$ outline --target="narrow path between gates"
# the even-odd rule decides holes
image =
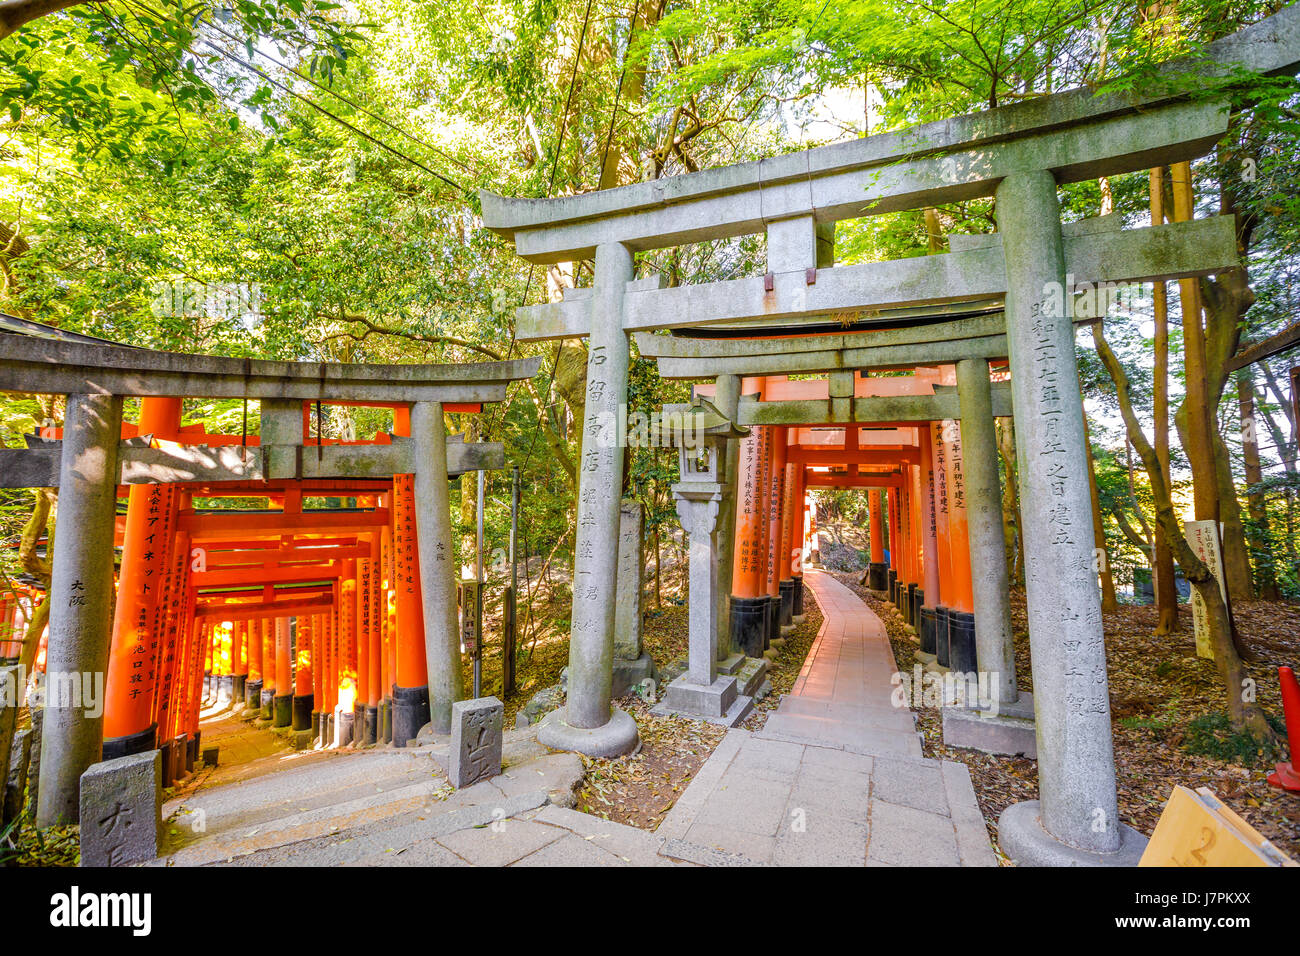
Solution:
[[[664,840],[662,855],[706,865],[997,865],[968,772],[963,764],[924,758],[911,710],[892,706],[890,698],[896,665],[883,623],[857,596],[827,574],[809,568],[804,579],[823,611],[824,622],[796,683],[760,732],[730,731],[656,831]]]

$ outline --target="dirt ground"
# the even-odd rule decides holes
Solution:
[[[1268,785],[1266,775],[1284,755],[1246,751],[1232,756],[1226,752],[1232,742],[1225,730],[1199,726],[1224,710],[1223,691],[1212,662],[1196,657],[1188,607],[1183,607],[1184,630],[1165,637],[1154,636],[1155,612],[1151,606],[1125,606],[1104,616],[1104,621],[1120,814],[1125,822],[1150,835],[1174,786],[1207,787],[1283,851],[1300,861],[1300,796]],[[943,746],[939,709],[916,707],[926,755],[967,764],[995,847],[997,817],[1010,803],[1037,798],[1036,761],[996,756]],[[1254,602],[1233,607],[1240,634],[1262,659],[1247,667],[1257,686],[1258,699],[1266,713],[1280,721],[1282,713],[1276,665],[1300,661],[1300,606],[1287,602]],[[910,670],[919,647],[890,603],[876,600],[851,574],[837,574],[885,620],[900,670]],[[1032,691],[1024,593],[1020,588],[1011,593],[1019,688]],[[1215,749],[1221,756],[1196,753],[1195,749]]]
[[[662,717],[651,715],[649,705],[633,697],[619,702],[635,717],[641,733],[642,748],[631,756],[612,759],[584,759],[587,770],[586,782],[578,794],[578,809],[612,820],[653,831],[725,735],[726,728],[682,717]],[[769,710],[774,709],[796,679],[823,619],[810,591],[805,590],[805,616],[772,661],[768,679],[773,687],[740,726],[750,730],[760,729]],[[684,660],[686,653],[686,607],[677,607],[646,624],[645,645],[657,662]]]

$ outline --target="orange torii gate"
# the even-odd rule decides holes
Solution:
[[[792,544],[796,532],[802,536],[806,489],[814,486],[869,489],[871,552],[867,584],[895,603],[920,638],[922,653],[941,665],[975,670],[976,635],[959,429],[953,419],[925,420],[906,400],[945,395],[956,382],[952,366],[918,367],[911,374],[853,378],[851,388],[843,387],[838,411],[830,379],[746,378],[742,386],[744,423],[756,425],[751,436],[741,441],[734,540],[728,561],[726,540],[721,543],[723,564],[732,566],[729,639],[749,656],[758,656],[802,608],[800,557],[805,543]],[[809,423],[842,416],[853,423],[828,429],[798,425],[801,412]],[[760,425],[766,407],[779,411],[790,424]],[[869,410],[878,399],[886,419],[873,420]],[[697,395],[716,395],[716,385],[699,385]],[[782,558],[772,561],[775,542]]]
[[[356,678],[366,680],[361,729],[379,724],[370,713],[384,695],[383,624],[390,616],[377,595],[394,593],[394,616],[411,624],[390,636],[392,736],[404,744],[426,723],[448,731],[452,703],[462,695],[447,475],[504,466],[500,444],[471,444],[446,436],[444,413],[504,399],[508,383],[535,374],[538,359],[447,366],[378,366],[256,361],[149,351],[122,346],[0,335],[0,389],[69,395],[62,435],[34,436],[27,450],[0,450],[0,484],[6,487],[58,487],[62,522],[79,533],[55,538],[46,685],[60,693],[46,695],[38,825],[77,821],[80,773],[100,759],[164,747],[191,755],[198,747],[194,737],[167,737],[182,728],[197,730],[196,692],[213,663],[211,622],[221,625],[217,672],[233,668],[234,637],[223,622],[276,619],[277,639],[272,653],[264,632],[260,668],[265,676],[275,664],[276,710],[313,714],[317,679],[310,642],[333,627],[341,639],[337,687],[321,686],[321,699],[328,701],[350,681],[342,651],[356,632]],[[281,542],[363,535],[371,554],[356,561],[356,576],[289,603],[275,599],[255,612],[232,599],[214,608],[190,577],[205,572],[203,554],[225,542]],[[326,404],[393,407],[394,432],[367,443],[331,443],[311,434]],[[258,435],[215,435],[180,423],[181,400],[190,396],[259,401]],[[193,501],[224,493],[269,498],[276,510],[204,514]],[[105,712],[89,711],[62,691],[107,674]],[[300,667],[290,660],[289,619],[328,613],[332,623],[304,629]],[[123,557],[114,610],[112,553],[119,524],[113,513],[120,491],[129,501],[121,532]],[[343,491],[364,506],[354,511],[304,509],[303,497],[340,497]],[[141,398],[141,422],[124,430],[121,404],[128,395]],[[361,625],[355,632],[334,625],[334,612]]]

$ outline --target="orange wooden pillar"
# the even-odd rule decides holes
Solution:
[[[880,488],[868,488],[870,553],[868,573],[868,586],[870,590],[882,594],[887,591],[887,565],[884,558],[884,491]]]
[[[246,654],[248,623],[246,619],[238,619],[234,623],[232,634],[231,656],[232,664],[232,699],[237,704],[244,702],[248,665]]]
[[[887,588],[889,599],[893,602],[897,600],[896,586],[898,577],[900,545],[899,538],[898,499],[898,487],[891,486],[886,489],[886,524],[885,545],[887,556]]]
[[[953,546],[951,528],[949,477],[947,462],[949,447],[945,440],[945,422],[935,421],[931,427],[934,474],[938,581],[939,589],[935,604],[935,652],[937,662],[946,667],[949,663],[949,620],[950,610],[956,598],[952,559]]]
[[[345,562],[339,600],[340,614],[339,665],[338,686],[339,690],[337,719],[339,723],[337,737],[340,746],[350,744],[361,729],[355,724],[355,709],[357,705],[357,668],[358,654],[357,587],[358,560],[350,559]]]
[[[260,719],[274,720],[275,705],[274,701],[277,694],[277,669],[275,623],[274,619],[265,618],[261,620],[262,642],[263,682],[260,700]]]
[[[773,461],[772,490],[772,517],[769,525],[771,540],[769,550],[772,567],[770,577],[775,617],[772,637],[780,637],[782,628],[793,626],[793,582],[789,570],[789,554],[791,534],[792,489],[791,472],[793,467],[789,462],[789,444],[792,428],[782,427],[777,430]]]
[[[380,707],[383,696],[383,625],[386,614],[382,601],[383,559],[382,537],[380,533],[371,535],[371,549],[370,576],[368,586],[369,614],[371,634],[367,697],[367,722],[373,725],[373,734],[368,731],[367,742],[378,743],[380,736]]]
[[[950,560],[953,586],[948,606],[949,656],[948,666],[963,673],[977,671],[973,596],[961,441],[959,423],[955,421],[946,421],[942,436],[945,440],[945,462],[948,496]]]
[[[311,617],[311,641],[310,645],[311,661],[311,693],[312,705],[309,717],[310,727],[314,738],[320,738],[323,732],[320,721],[324,699],[323,686],[326,667],[324,645],[326,633],[326,615],[318,614]]]
[[[764,640],[767,602],[763,573],[763,505],[764,491],[762,477],[768,428],[756,425],[741,442],[738,457],[736,516],[733,556],[732,593],[730,601],[731,646],[750,657],[761,657],[765,646]],[[742,387],[742,392],[753,392],[752,388]],[[762,380],[757,380],[760,390]]]
[[[360,623],[359,632],[364,637],[358,651],[358,701],[363,704],[359,714],[361,733],[360,740],[363,745],[376,744],[378,739],[379,705],[381,693],[381,671],[382,641],[380,608],[378,604],[381,548],[378,535],[370,535],[370,557],[360,562],[360,579],[358,583],[358,616]]]
[[[395,671],[393,688],[392,739],[395,746],[403,747],[430,718],[423,620],[413,496],[414,475],[394,475],[394,579],[397,635],[395,643]]]
[[[933,658],[936,653],[936,606],[941,603],[940,586],[940,546],[939,542],[933,423],[928,423],[918,430],[920,453],[921,516],[923,541],[922,599],[919,617],[920,622],[919,635],[921,653]]]
[[[370,743],[366,734],[366,718],[370,681],[370,641],[371,637],[370,602],[370,587],[371,559],[365,558],[357,560],[357,574],[354,593],[354,605],[356,644],[356,686],[357,694],[354,704],[354,740],[359,745]]]
[[[177,514],[178,489],[161,485],[133,485],[129,490],[121,569],[116,599],[104,700],[104,760],[152,750],[158,744],[158,728],[153,718],[154,702],[160,671],[160,613],[165,577],[170,566],[170,550]],[[137,434],[168,438],[175,436],[180,428],[182,405],[180,398],[142,398]]]
[[[295,618],[296,636],[293,651],[294,681],[291,718],[292,729],[297,732],[310,731],[312,724],[312,714],[314,707],[313,676],[314,659],[312,649],[315,638],[315,615],[301,615]]]
[[[380,540],[381,550],[381,572],[379,590],[379,609],[381,620],[381,645],[379,740],[384,743],[391,741],[392,691],[394,680],[396,630],[395,626],[396,612],[395,597],[393,593],[393,497],[391,493],[381,498],[382,504],[388,508],[390,516],[390,524],[383,528]]]
[[[263,648],[262,625],[260,619],[253,618],[246,621],[246,642],[248,661],[247,679],[245,683],[245,706],[251,709],[260,707],[263,682],[263,663],[262,652]]]
[[[272,727],[291,727],[294,688],[292,669],[292,638],[289,619],[285,617],[276,617],[273,624],[276,672],[276,683],[273,701],[273,712]]]

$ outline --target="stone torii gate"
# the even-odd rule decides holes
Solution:
[[[1041,799],[1009,807],[1000,821],[1001,845],[1020,863],[1134,863],[1144,840],[1118,818],[1099,592],[1092,571],[1090,504],[1072,314],[1080,277],[1113,282],[1209,273],[1236,264],[1233,222],[1217,218],[1126,231],[1101,222],[1062,226],[1057,185],[1190,160],[1209,151],[1228,129],[1228,103],[1193,98],[1153,81],[1143,93],[1098,97],[1085,88],[909,129],[674,178],[556,199],[508,199],[482,192],[485,225],[512,240],[519,255],[539,264],[594,258],[594,285],[567,293],[561,302],[518,309],[516,335],[522,339],[588,337],[587,403],[583,431],[575,583],[596,597],[574,605],[568,702],[544,743],[594,754],[626,752],[637,742],[634,723],[610,704],[615,584],[609,555],[616,552],[623,455],[612,435],[627,385],[629,333],[713,325],[773,325],[885,330],[898,325],[875,317],[877,310],[1002,301],[1003,319],[973,351],[935,355],[953,332],[940,328],[929,353],[887,331],[864,348],[895,351],[828,355],[816,338],[798,340],[812,368],[790,367],[781,344],[772,345],[771,372],[837,368],[820,411],[764,410],[762,422],[738,416],[740,374],[761,374],[766,366],[751,354],[721,370],[716,406],[740,425],[980,419],[990,432],[997,408],[963,409],[959,396],[929,397],[926,409],[862,409],[844,380],[855,368],[966,362],[973,381],[991,356],[1009,358],[1026,540],[1033,541],[1026,564]],[[831,266],[832,226],[835,221],[980,198],[996,197],[998,234],[953,244],[947,254],[850,266]],[[1300,8],[1294,7],[1208,46],[1204,60],[1169,65],[1161,79],[1182,80],[1183,89],[1242,68],[1260,73],[1292,72],[1300,61]],[[664,289],[658,276],[635,280],[634,255],[641,251],[757,233],[767,235],[766,275]]]
[[[423,614],[430,716],[434,731],[450,730],[451,704],[461,696],[453,543],[447,482],[449,451],[477,458],[477,467],[503,466],[501,450],[448,443],[443,419],[444,405],[503,401],[508,383],[535,375],[540,359],[460,365],[354,365],[245,360],[5,335],[0,336],[0,390],[67,395],[62,442],[32,449],[0,451],[0,471],[6,487],[59,487],[59,527],[53,551],[47,675],[97,675],[107,670],[112,619],[115,506],[119,484],[411,476]],[[124,396],[242,398],[261,402],[260,447],[194,445],[153,448],[142,442],[121,442]],[[37,825],[77,821],[80,775],[101,757],[103,716],[46,699]],[[304,453],[304,403],[376,402],[410,407],[410,438],[381,446],[318,445]],[[247,532],[246,523],[232,518],[229,535]]]

